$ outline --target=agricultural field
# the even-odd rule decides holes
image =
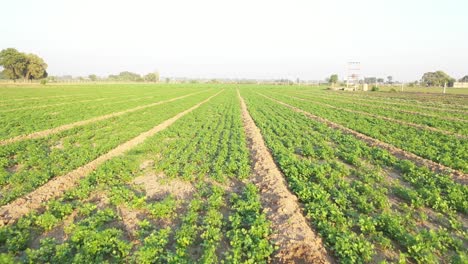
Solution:
[[[0,263],[468,263],[468,94],[448,94],[332,91],[317,87],[217,84],[102,84],[19,86],[0,87]]]

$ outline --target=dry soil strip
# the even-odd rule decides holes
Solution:
[[[381,109],[398,112],[414,115],[435,118],[439,119],[456,121],[461,122],[468,122],[468,120],[454,117],[449,117],[419,112],[401,109],[396,108],[392,107],[387,107],[379,105],[378,104],[378,108]],[[353,104],[362,106],[375,107],[376,107],[376,105],[365,103],[358,103],[354,101],[348,101],[353,99],[342,99],[327,97],[319,96],[315,96],[314,94],[314,98],[318,98],[326,100],[330,99],[334,101],[341,102],[348,104]],[[311,96],[313,96],[309,94],[298,93],[295,95]],[[305,99],[307,98],[303,98],[301,99]]]
[[[272,239],[279,247],[278,251],[273,258],[273,262],[280,263],[327,263],[332,262],[323,245],[321,238],[311,229],[302,213],[297,197],[290,192],[284,177],[276,165],[268,149],[258,128],[249,113],[246,105],[238,90],[237,92],[240,100],[242,112],[242,117],[250,151],[252,161],[253,161],[254,182],[261,191],[261,200],[268,218],[272,223],[272,228],[274,232]]]
[[[279,104],[287,107],[291,109],[296,112],[301,113],[305,115],[310,118],[326,124],[331,128],[340,130],[348,134],[350,134],[363,141],[372,147],[377,147],[385,149],[398,158],[411,160],[420,166],[424,166],[435,172],[447,172],[451,175],[453,180],[462,184],[468,184],[468,175],[460,171],[447,167],[443,165],[427,159],[421,157],[415,154],[406,151],[389,144],[368,136],[339,124],[333,122],[321,117],[312,114],[308,112],[278,100],[259,93],[258,94],[266,98]]]
[[[15,142],[24,140],[29,139],[33,139],[43,137],[45,137],[49,135],[54,134],[67,130],[71,129],[78,126],[81,126],[111,118],[119,116],[136,111],[154,106],[174,101],[188,97],[202,92],[196,92],[167,100],[161,101],[146,105],[140,106],[122,111],[100,116],[85,120],[80,121],[41,131],[36,132],[26,135],[22,135],[7,139],[3,140],[0,140],[0,146],[10,144]]]
[[[433,131],[439,133],[446,135],[453,136],[463,139],[466,139],[467,137],[463,135],[457,133],[436,128],[424,125],[403,121],[392,118],[366,112],[334,106],[332,105],[320,102],[317,102],[313,100],[302,98],[297,97],[289,95],[284,95],[286,96],[295,99],[303,101],[312,102],[316,104],[335,109],[357,114],[364,115],[372,117],[379,119],[385,120],[396,123],[421,129]]]
[[[109,152],[82,166],[62,176],[56,177],[27,195],[17,199],[6,205],[0,207],[0,226],[6,225],[12,223],[32,210],[40,208],[42,203],[54,198],[61,196],[64,192],[77,184],[79,180],[93,171],[100,165],[110,159],[123,154],[127,151],[142,143],[146,139],[167,128],[180,118],[189,113],[219,94],[223,91],[219,91],[219,92],[188,109],[163,122],[149,130],[126,142],[109,151]]]

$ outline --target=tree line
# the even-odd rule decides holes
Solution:
[[[2,76],[15,81],[19,79],[30,80],[36,79],[40,79],[44,78],[48,76],[47,69],[47,65],[42,58],[34,54],[30,53],[26,53],[20,52],[13,48],[7,48],[0,51],[0,66],[3,66]]]
[[[418,84],[422,86],[429,87],[441,87],[445,85],[449,87],[453,87],[453,86],[456,81],[457,80],[446,73],[442,71],[436,71],[434,72],[428,72],[424,73],[420,80],[413,83]],[[385,83],[383,78],[370,77],[366,77],[362,82],[369,84],[375,84],[379,83],[380,84]],[[337,74],[333,74],[327,79],[330,84],[334,84],[338,83],[339,79]],[[393,77],[388,75],[386,84],[393,84]],[[468,74],[457,81],[461,82],[468,82]]]
[[[75,81],[73,80],[82,81],[90,81],[94,82],[98,81],[121,82],[159,82],[160,80],[159,72],[155,71],[147,74],[146,75],[142,75],[128,71],[124,71],[117,74],[112,74],[106,77],[100,77],[95,74],[91,74],[86,77],[78,76],[79,77],[74,77],[70,75],[58,76],[50,76],[47,80],[53,82],[62,81]]]
[[[7,78],[15,81],[19,79],[24,79],[25,81],[37,79],[42,79],[48,77],[47,69],[47,65],[42,58],[34,54],[20,52],[13,48],[8,48],[0,51],[0,66],[4,68],[0,73],[0,79]],[[419,84],[426,87],[430,87],[445,86],[452,87],[456,80],[456,79],[441,71],[437,71],[433,72],[428,72],[424,73],[419,82],[417,80],[414,84]],[[115,75],[110,75],[105,79],[101,80],[111,81],[158,82],[160,77],[158,72],[149,73],[143,76],[129,71],[125,71]],[[383,78],[368,77],[361,81],[368,84],[385,83]],[[335,84],[339,81],[337,74],[333,74],[327,79],[330,84]],[[91,74],[87,78],[92,81],[96,81],[99,79],[95,74]],[[393,84],[393,76],[387,76],[387,84]],[[460,82],[468,82],[468,75],[467,75],[458,80]]]

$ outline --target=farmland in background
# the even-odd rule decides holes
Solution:
[[[413,92],[348,92],[327,90],[323,87],[217,84],[82,84],[84,85],[20,86],[9,85],[0,88],[0,263],[91,263],[102,262],[135,263],[255,263],[291,261],[353,263],[407,262],[412,263],[466,263],[468,243],[468,96],[463,94],[438,94]],[[264,179],[276,169],[280,173],[274,189]],[[309,238],[293,237],[303,231]],[[278,191],[285,185],[287,193]],[[267,147],[264,153],[258,143]]]

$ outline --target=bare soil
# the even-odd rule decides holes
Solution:
[[[254,122],[248,111],[246,104],[238,91],[242,112],[242,117],[253,164],[253,168],[254,176],[253,181],[259,189],[261,193],[261,201],[268,218],[272,223],[273,234],[272,239],[279,247],[272,260],[275,263],[328,263],[333,262],[323,245],[321,238],[312,230],[304,216],[296,196],[291,193],[288,188],[284,177],[276,165],[271,154],[266,146],[260,131]]]
[[[183,200],[190,199],[195,190],[193,186],[190,182],[184,181],[176,178],[174,179],[170,179],[160,174],[148,173],[144,175],[136,178],[131,182],[137,185],[143,185],[144,189],[145,189],[146,197],[152,200],[160,200],[170,194],[179,199]]]
[[[84,165],[62,176],[56,177],[27,195],[17,199],[6,205],[0,207],[0,226],[6,225],[12,223],[22,216],[32,210],[39,209],[42,203],[54,198],[61,196],[65,191],[75,186],[79,181],[82,178],[89,174],[106,161],[114,157],[121,155],[132,148],[143,142],[148,138],[172,125],[176,121],[197,108],[222,92],[222,90],[190,108],[161,123],[160,124],[130,140],[118,146],[107,153]]]

